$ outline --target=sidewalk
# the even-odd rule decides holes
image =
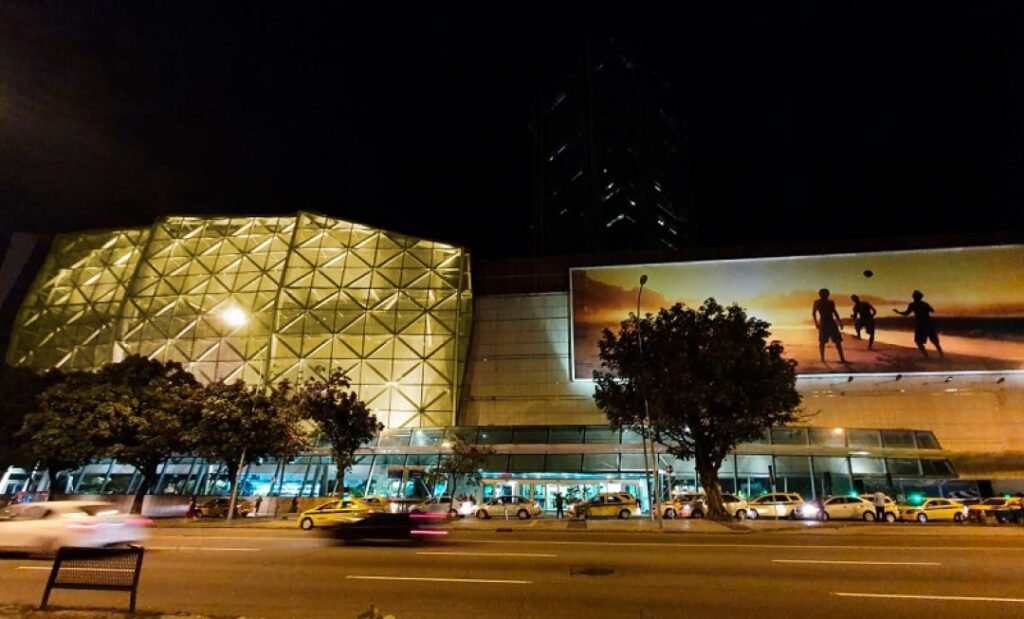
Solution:
[[[217,619],[211,616],[187,614],[166,614],[141,611],[133,614],[125,612],[120,612],[100,610],[52,608],[44,611],[32,606],[0,605],[0,619],[149,619]]]

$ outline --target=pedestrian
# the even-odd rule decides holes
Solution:
[[[290,504],[290,508],[289,513],[298,513],[299,501],[298,497],[293,497],[293,498]]]
[[[195,495],[191,495],[186,513],[186,518],[196,519],[197,513],[197,504]]]
[[[873,498],[875,509],[876,521],[881,522],[885,522],[885,517],[886,495],[878,488],[876,488]]]
[[[565,499],[561,492],[557,492],[555,498],[556,513],[556,517],[560,519],[564,518],[564,507]]]
[[[262,503],[262,496],[257,496],[257,497],[254,504],[254,514],[253,512],[254,517],[258,516],[259,511]]]

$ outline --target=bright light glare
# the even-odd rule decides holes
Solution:
[[[221,315],[226,324],[233,327],[240,327],[246,324],[248,320],[247,314],[241,309],[237,307],[231,307],[223,311]]]

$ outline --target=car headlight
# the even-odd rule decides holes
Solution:
[[[817,506],[808,504],[801,506],[799,510],[801,515],[807,517],[817,516],[820,510]]]

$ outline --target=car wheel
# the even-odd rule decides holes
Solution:
[[[748,517],[747,516],[747,511],[743,509],[738,509],[735,514],[735,518],[739,520],[743,520]]]
[[[624,509],[619,512],[618,516],[619,518],[624,520],[629,519],[630,515],[630,514],[629,510],[625,509]]]
[[[958,523],[962,523],[963,521],[963,514],[959,513],[955,513],[953,518],[954,522]]]
[[[927,515],[922,513],[917,516],[917,521],[922,524],[927,523],[928,519]]]
[[[530,516],[529,512],[525,509],[520,509],[517,513],[517,517],[521,520],[526,520],[530,518]]]
[[[204,517],[202,513],[202,512],[197,510],[194,515],[194,518],[198,520],[203,518]]]
[[[892,523],[896,522],[897,518],[896,515],[891,512],[886,512],[885,517],[885,521],[888,523]]]
[[[309,530],[314,528],[314,524],[311,518],[304,518],[300,523],[300,528],[304,530]]]
[[[863,520],[867,522],[871,522],[875,520],[875,514],[869,511],[865,511],[862,516]]]
[[[489,515],[486,510],[482,509],[481,509],[476,512],[476,517],[479,519],[485,520],[489,518]]]
[[[665,518],[670,520],[675,519],[676,515],[675,509],[671,508],[667,508],[664,515]]]
[[[760,517],[758,511],[752,509],[747,512],[747,518],[752,520],[756,520]]]
[[[690,517],[693,519],[701,519],[705,516],[702,510],[696,509],[698,510],[693,510]]]
[[[798,514],[796,510],[793,510],[788,516],[789,519],[793,520],[797,520],[798,518]]]
[[[830,520],[830,516],[828,512],[823,510],[819,515],[819,519],[822,521],[826,521]]]

